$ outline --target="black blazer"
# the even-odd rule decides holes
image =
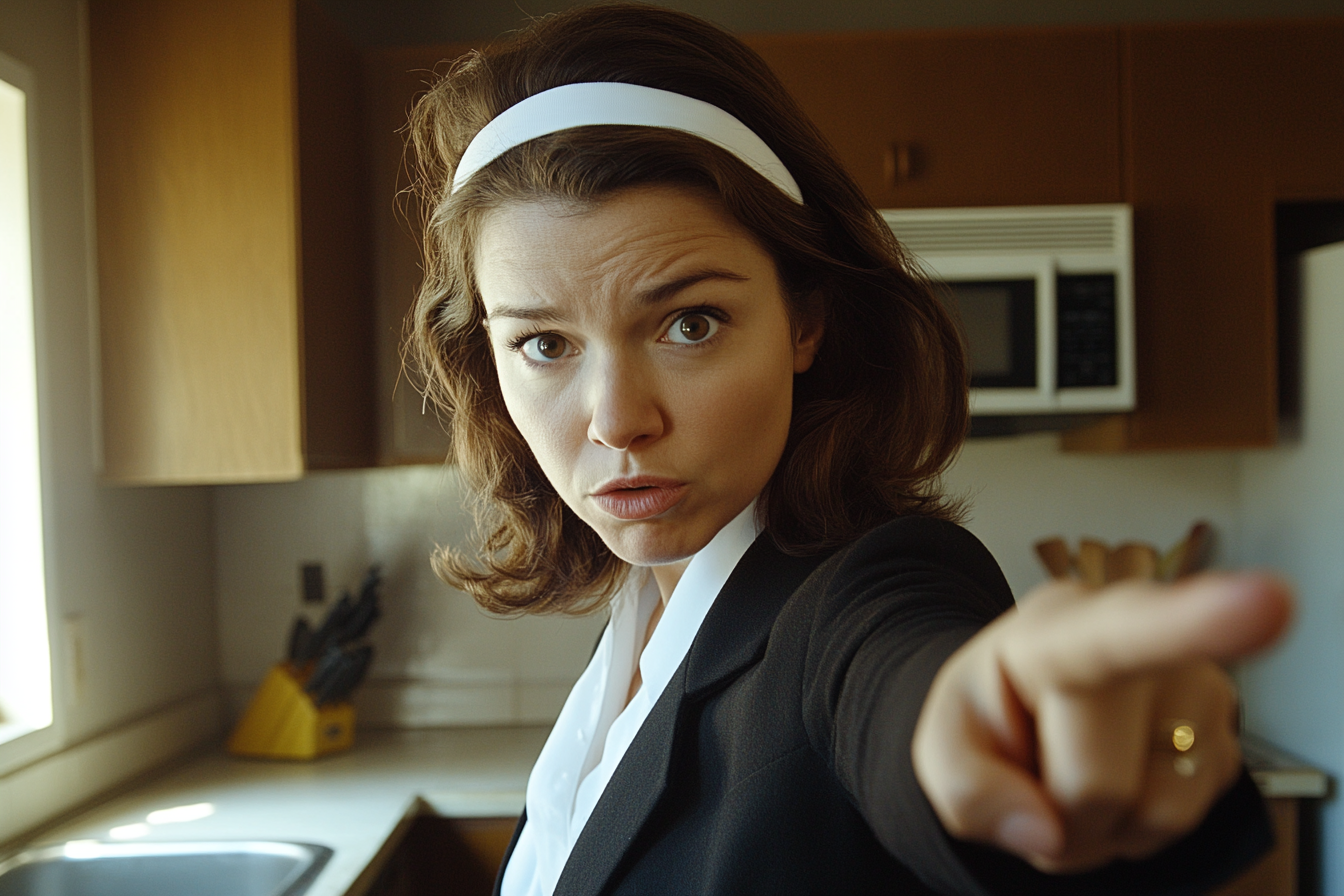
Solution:
[[[1050,877],[997,850],[955,841],[945,833],[913,776],[909,746],[924,696],[941,663],[978,629],[1014,603],[996,562],[971,534],[952,524],[911,517],[895,519],[827,557],[784,556],[765,535],[748,550],[717,597],[692,646],[626,753],[578,839],[557,885],[556,896],[683,893],[688,894],[914,894],[1191,892],[1225,879],[1270,845],[1268,821],[1253,784],[1246,775],[1194,834],[1152,859],[1067,878]]]

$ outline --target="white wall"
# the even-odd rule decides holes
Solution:
[[[969,441],[945,481],[950,493],[968,496],[972,504],[967,527],[983,541],[997,559],[1018,598],[1047,577],[1032,548],[1036,541],[1058,534],[1076,548],[1079,537],[1090,536],[1114,545],[1132,540],[1149,542],[1162,551],[1183,538],[1193,522],[1202,519],[1212,523],[1217,537],[1215,563],[1235,557],[1237,456],[1230,452],[1196,452],[1101,455],[1065,453],[1058,449],[1056,435],[1039,435]]]
[[[303,481],[283,485],[229,486],[216,490],[218,605],[222,671],[235,712],[239,710],[266,669],[281,658],[294,615],[305,611],[300,599],[300,565],[306,561],[325,564],[329,606],[342,588],[355,588],[369,563],[382,564],[386,575],[383,599],[385,613],[371,636],[377,652],[369,683],[358,694],[361,724],[422,726],[551,722],[586,661],[604,620],[555,617],[506,620],[485,616],[468,597],[439,582],[429,567],[430,552],[441,543],[469,550],[474,529],[455,472],[437,467],[407,467],[361,472],[312,474]],[[306,610],[315,622],[322,607]]]
[[[97,482],[90,246],[78,5],[74,0],[0,0],[0,50],[32,70],[36,82],[30,101],[36,113],[34,235],[39,381],[50,625],[55,647],[58,726],[28,742],[5,745],[0,767],[11,767],[18,748],[27,764],[0,777],[0,842],[139,771],[213,736],[218,729],[217,650],[213,615],[210,492],[203,489],[110,489]],[[64,618],[81,617],[85,676],[82,690],[71,687]]]
[[[1274,567],[1292,576],[1298,588],[1298,620],[1286,641],[1267,656],[1246,666],[1240,675],[1250,729],[1319,765],[1339,781],[1344,773],[1344,242],[1305,253],[1302,257],[1303,411],[1301,440],[1271,450],[1245,453],[1240,459],[1241,557],[1244,565]],[[1326,802],[1323,814],[1324,893],[1344,893],[1344,813],[1335,797]]]

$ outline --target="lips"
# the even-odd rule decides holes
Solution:
[[[635,476],[615,479],[605,483],[591,494],[592,499],[599,507],[612,516],[624,520],[640,520],[654,517],[674,507],[686,493],[686,483],[677,480],[652,476]]]

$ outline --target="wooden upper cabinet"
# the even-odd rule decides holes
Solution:
[[[1275,443],[1279,416],[1274,227],[1276,201],[1344,200],[1344,22],[1293,22],[1133,27],[1126,32],[1128,200],[1134,205],[1138,410],[1065,435],[1065,447],[1088,449],[1144,449],[1266,446]]]
[[[905,32],[751,36],[746,39],[768,62],[834,146],[842,161],[877,208],[1119,202],[1121,198],[1120,85],[1118,31],[1110,27],[956,32]]]
[[[464,45],[373,51],[360,58],[309,0],[91,0],[90,9],[106,477],[121,482],[232,482],[294,478],[311,469],[441,460],[448,441],[400,367],[399,340],[420,279],[415,202],[396,198],[408,182],[402,129],[415,96]],[[1344,114],[1344,22],[1313,22],[750,36],[878,208],[1131,202],[1135,213],[1138,408],[1065,435],[1066,448],[1111,450],[1263,446],[1275,441],[1278,406],[1274,223],[1276,201],[1344,200]]]
[[[93,131],[99,265],[105,477],[129,483],[195,483],[280,480],[298,477],[307,469],[367,465],[373,459],[372,300],[366,180],[362,158],[358,56],[307,0],[95,0],[90,5]]]

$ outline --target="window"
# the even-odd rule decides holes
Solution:
[[[29,134],[31,78],[24,67],[0,53],[0,572],[0,730],[0,744],[53,724],[51,672],[43,552],[34,325],[34,299],[30,217]]]

